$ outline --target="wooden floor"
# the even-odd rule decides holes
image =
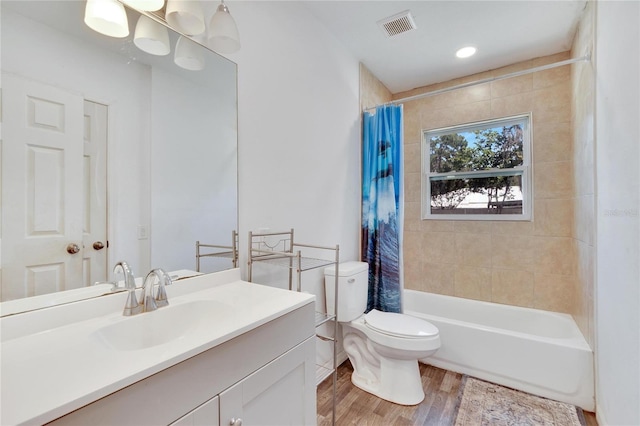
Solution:
[[[421,404],[414,406],[401,406],[378,398],[354,386],[350,380],[353,369],[348,360],[338,368],[338,377],[336,395],[336,425],[343,426],[349,425],[370,426],[430,425],[438,426],[454,425],[456,402],[462,378],[461,374],[448,371],[431,366],[420,364],[420,370],[426,395],[425,400]],[[328,378],[318,386],[317,396],[318,426],[324,426],[331,425],[332,415],[332,379]],[[597,426],[595,414],[584,412],[587,426]]]

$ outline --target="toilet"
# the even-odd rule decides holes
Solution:
[[[338,309],[337,320],[342,325],[343,345],[354,370],[351,379],[354,385],[385,400],[402,405],[415,405],[420,403],[425,397],[417,360],[425,358],[436,352],[440,346],[439,330],[434,325],[421,319],[398,313],[381,312],[375,309],[365,314],[368,291],[368,263],[351,261],[339,264],[338,279]],[[335,266],[324,269],[327,310],[330,315],[335,315]]]

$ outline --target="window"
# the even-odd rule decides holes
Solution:
[[[423,199],[422,206],[422,219],[471,220],[531,220],[530,135],[530,114],[496,120],[476,123],[436,130],[425,131],[422,149],[423,170],[422,189]]]

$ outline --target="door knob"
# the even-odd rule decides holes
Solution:
[[[230,421],[230,426],[242,426],[242,422],[243,423],[241,418],[232,418]]]
[[[104,248],[105,247],[103,243],[101,241],[97,241],[93,243],[93,248],[96,250],[100,250]]]
[[[70,254],[75,254],[79,252],[80,251],[80,247],[76,244],[74,243],[70,243],[66,248],[67,252]]]

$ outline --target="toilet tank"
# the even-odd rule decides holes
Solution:
[[[367,307],[368,287],[368,264],[364,262],[350,261],[339,264],[338,273],[338,311],[337,320],[340,322],[348,322],[354,320],[364,313]],[[335,312],[334,306],[335,302],[334,294],[335,284],[335,265],[324,269],[325,281],[325,292],[327,309],[327,313],[333,315]]]

